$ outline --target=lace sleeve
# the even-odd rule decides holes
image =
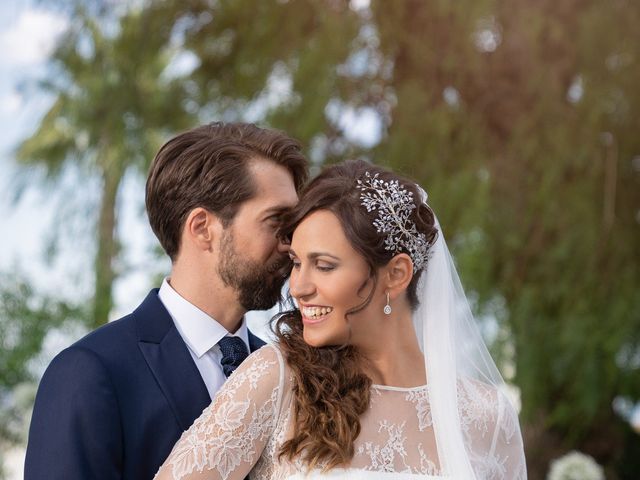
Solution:
[[[519,421],[517,413],[503,393],[498,393],[498,417],[495,429],[491,455],[494,458],[500,459],[500,470],[505,473],[502,478],[518,480],[526,480],[527,477],[523,443],[519,425]]]
[[[258,460],[275,426],[279,412],[282,393],[284,364],[280,353],[274,346],[265,346],[248,357],[218,392],[210,405],[182,436],[156,475],[155,480],[212,480],[243,479]]]
[[[522,438],[519,425],[518,415],[505,395],[496,389],[480,382],[466,379],[459,383],[459,401],[461,422],[472,464],[478,478],[489,478],[499,480],[526,480],[527,476]]]

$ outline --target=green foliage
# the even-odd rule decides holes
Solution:
[[[9,389],[23,382],[37,379],[32,370],[33,365],[29,361],[40,352],[44,339],[48,333],[72,324],[82,323],[86,313],[82,308],[54,297],[36,292],[26,278],[19,273],[2,272],[0,278],[0,364],[4,366],[0,373],[0,388]]]
[[[0,444],[4,447],[25,441],[30,410],[35,396],[35,389],[42,366],[35,361],[41,355],[46,337],[55,332],[63,332],[70,327],[82,324],[86,314],[83,309],[61,300],[34,291],[27,280],[19,274],[3,272],[0,277]]]
[[[386,135],[372,153],[376,160],[413,175],[426,186],[459,261],[464,282],[479,297],[478,310],[498,317],[517,366],[514,382],[522,389],[523,419],[533,427],[529,446],[533,464],[545,464],[545,448],[558,447],[545,436],[551,433],[564,446],[589,448],[602,462],[614,458],[621,436],[610,404],[617,394],[640,400],[638,353],[640,349],[640,268],[638,209],[640,205],[639,138],[637,134],[640,94],[632,79],[640,78],[640,40],[636,27],[640,12],[636,4],[589,1],[559,2],[372,2],[372,20],[380,39],[379,50],[393,71],[379,70],[377,82],[360,82],[361,88],[380,89],[392,93],[369,104],[386,118]],[[594,442],[607,436],[608,448]]]
[[[202,120],[249,120],[283,129],[306,145],[315,137],[332,135],[333,127],[326,119],[325,108],[340,88],[338,66],[346,61],[351,51],[351,44],[359,29],[359,19],[345,1],[325,2],[306,0],[292,2],[237,0],[233,2],[163,2],[173,6],[172,17],[178,19],[183,28],[185,48],[198,56],[199,64],[192,76],[197,88],[197,99],[202,108]]]
[[[50,183],[60,183],[64,167],[71,166],[87,177],[97,179],[100,186],[100,206],[89,220],[96,225],[96,249],[94,267],[94,297],[93,326],[105,323],[112,307],[112,287],[117,274],[114,264],[120,250],[116,233],[116,208],[119,189],[124,176],[131,168],[144,173],[157,150],[169,133],[192,126],[194,115],[188,108],[188,85],[183,78],[172,74],[170,66],[176,49],[172,46],[172,25],[164,15],[158,15],[158,6],[149,3],[144,9],[131,8],[120,16],[106,15],[98,17],[88,14],[79,1],[76,6],[70,27],[58,44],[51,58],[50,73],[41,84],[44,91],[54,97],[54,102],[33,135],[21,144],[16,158],[23,164],[43,168]]]
[[[532,423],[540,419],[570,445],[587,440],[599,424],[613,423],[612,399],[622,393],[638,399],[637,367],[622,360],[624,352],[637,352],[640,327],[640,299],[637,295],[640,233],[636,214],[640,202],[639,175],[631,160],[640,153],[637,126],[640,96],[631,79],[640,77],[640,43],[635,27],[640,10],[623,2],[611,5],[596,1],[548,2],[406,2],[372,2],[371,7],[357,12],[348,9],[346,2],[236,2],[209,7],[196,2],[176,16],[191,14],[192,23],[185,30],[186,44],[202,61],[193,76],[199,88],[200,104],[237,119],[253,107],[275,74],[290,80],[290,89],[263,119],[309,142],[324,138],[322,158],[329,162],[357,152],[414,177],[425,184],[459,262],[465,283],[477,297],[478,312],[496,317],[501,324],[500,345],[513,349],[507,356],[517,363],[514,380],[522,390],[523,418]],[[372,150],[351,143],[329,110],[333,107],[374,110],[383,122],[384,134]]]
[[[42,85],[56,100],[32,138],[24,142],[18,155],[25,164],[41,164],[54,181],[69,163],[101,179],[103,206],[99,221],[96,263],[96,323],[103,322],[110,307],[110,286],[118,272],[110,266],[116,254],[114,207],[120,180],[128,168],[143,172],[158,145],[174,131],[196,120],[249,120],[283,129],[304,142],[316,164],[359,154],[413,176],[426,187],[460,267],[462,279],[476,300],[477,311],[500,322],[496,346],[499,357],[516,365],[514,381],[520,388],[533,478],[542,478],[549,459],[561,448],[583,448],[604,463],[615,465],[626,444],[638,438],[623,433],[610,405],[617,394],[639,400],[640,310],[640,225],[637,218],[640,205],[640,91],[636,86],[640,73],[640,5],[634,2],[593,0],[543,1],[372,1],[370,7],[355,11],[347,1],[236,1],[226,2],[164,0],[147,3],[118,17],[101,18],[79,9],[74,24],[52,57],[57,73]],[[382,137],[371,149],[351,140],[338,118],[346,111],[374,111],[382,125]],[[187,78],[165,75],[172,55],[181,50],[194,54],[199,63]]]

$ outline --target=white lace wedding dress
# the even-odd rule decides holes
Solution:
[[[322,472],[321,468],[309,471],[301,461],[278,460],[279,448],[292,432],[292,376],[277,346],[268,345],[255,352],[240,366],[189,430],[185,432],[156,476],[156,480],[203,479],[243,479],[249,473],[251,480],[276,479],[429,479],[446,478],[440,468],[431,417],[428,386],[402,388],[372,385],[370,409],[361,417],[362,430],[355,443],[355,454],[348,467]],[[459,380],[458,387],[462,424],[466,440],[473,443],[473,452],[484,452],[472,458],[473,467],[481,479],[509,480],[526,478],[525,467],[518,452],[522,449],[516,414],[503,396],[474,380]]]

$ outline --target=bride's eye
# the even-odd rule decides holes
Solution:
[[[292,268],[295,269],[299,269],[300,267],[300,262],[294,259],[290,259],[292,260]]]
[[[335,265],[323,262],[321,262],[316,265],[317,269],[323,272],[327,272],[331,271],[335,269]]]

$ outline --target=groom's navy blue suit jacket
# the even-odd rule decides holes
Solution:
[[[48,367],[39,386],[30,428],[25,465],[25,480],[114,479],[146,480],[153,477],[184,430],[188,428],[211,401],[199,372],[169,314],[153,290],[134,312],[91,333],[59,354]],[[254,351],[265,343],[249,332],[250,349]]]

